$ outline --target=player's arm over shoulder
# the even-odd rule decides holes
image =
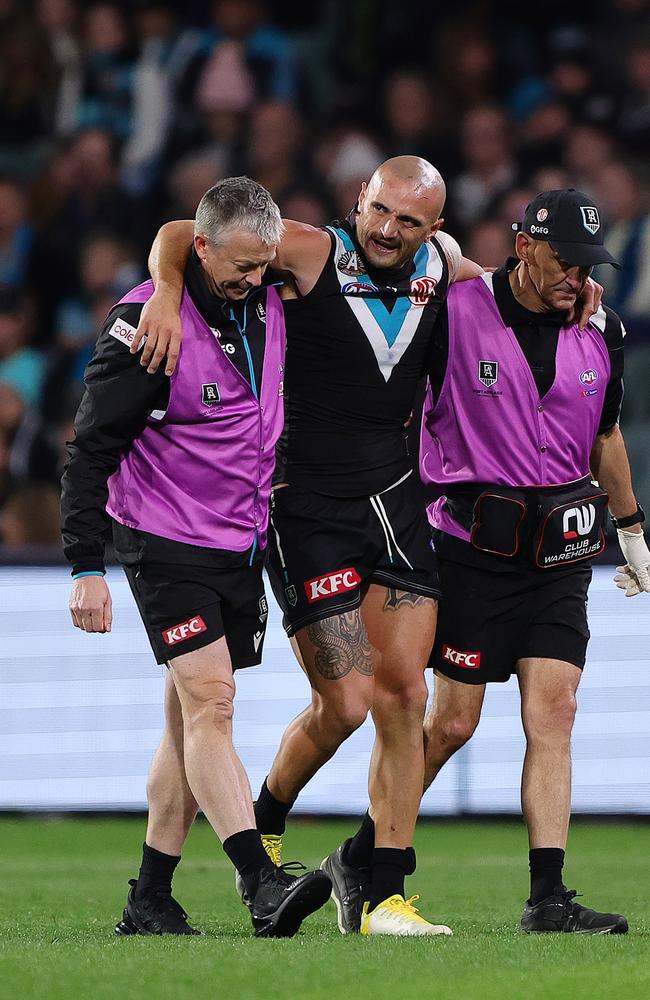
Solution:
[[[436,238],[444,251],[449,271],[449,283],[466,280],[480,276],[485,270],[482,266],[464,257],[457,241],[442,229],[436,233]]]
[[[313,286],[320,275],[329,255],[331,244],[331,237],[326,230],[292,220],[283,219],[284,231],[273,265],[274,269],[289,273],[293,278],[301,294],[306,294]]]

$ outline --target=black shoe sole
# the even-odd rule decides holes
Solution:
[[[274,937],[281,938],[294,936],[299,929],[303,920],[325,904],[330,896],[332,884],[328,876],[318,871],[309,880],[298,886],[283,902],[274,913],[265,918],[253,918],[254,932],[255,937]]]

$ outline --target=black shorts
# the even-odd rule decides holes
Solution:
[[[292,485],[277,487],[273,491],[268,553],[268,572],[275,596],[284,614],[283,623],[288,635],[312,623],[359,607],[363,586],[372,581],[400,590],[436,599],[440,594],[436,557],[433,550],[424,502],[412,473],[393,486],[376,495],[358,498],[334,498]]]
[[[587,593],[592,573],[589,563],[549,570],[541,570],[475,551],[468,543],[434,530],[434,541],[439,560],[442,595],[439,607],[437,633],[429,665],[451,679],[465,683],[506,682],[516,670],[517,660],[526,657],[554,658],[584,668],[589,632],[587,621]]]
[[[237,553],[184,544],[113,523],[113,538],[116,555],[123,567],[147,632],[157,663],[163,664],[177,656],[203,647],[225,636],[234,669],[256,665],[261,662],[268,610],[262,577],[263,560],[259,553],[250,565],[251,552]]]

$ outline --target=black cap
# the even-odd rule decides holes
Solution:
[[[550,247],[572,266],[588,267],[602,263],[609,263],[620,269],[620,265],[605,248],[603,242],[603,228],[598,208],[588,196],[574,189],[564,189],[545,192],[537,196],[527,207],[522,224],[513,224],[513,230],[526,232],[535,239],[549,241]]]

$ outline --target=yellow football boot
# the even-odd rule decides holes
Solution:
[[[372,911],[368,912],[368,902],[363,903],[363,907],[360,930],[361,935],[417,936],[434,935],[452,936],[453,931],[445,925],[432,924],[421,916],[413,904],[420,896],[415,895],[407,899],[400,895],[393,895],[375,907]]]

